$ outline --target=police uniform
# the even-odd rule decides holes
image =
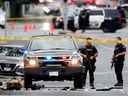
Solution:
[[[96,59],[95,54],[99,53],[98,52],[95,46],[89,45],[91,46],[83,46],[85,47],[80,49],[80,53],[81,53],[87,56],[87,58],[84,58],[83,56],[83,63],[86,68],[85,73],[84,77],[85,75],[85,82],[83,83],[86,83],[87,72],[89,71],[90,82],[90,86],[94,86],[94,73],[96,68],[95,65]],[[92,56],[94,56],[94,58],[92,59],[89,58]]]
[[[122,69],[123,71],[124,62],[125,58],[125,54],[121,55],[120,55],[117,57],[116,58],[115,56],[119,54],[119,53],[126,52],[126,47],[122,44],[118,44],[115,46],[114,55],[115,58],[114,59],[113,63],[114,61],[114,64],[115,72],[118,83],[116,84],[123,84]]]
[[[89,13],[85,10],[83,10],[82,12],[81,10],[78,21],[79,25],[79,29],[82,29],[84,31],[88,26],[89,28]]]

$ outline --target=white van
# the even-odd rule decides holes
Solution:
[[[2,10],[4,9],[0,8],[0,26],[3,30],[5,28],[6,20],[6,12]]]

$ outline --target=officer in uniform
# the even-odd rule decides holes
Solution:
[[[79,25],[79,29],[81,29],[83,33],[84,31],[85,33],[85,29],[89,27],[89,12],[85,9],[80,12],[78,21]]]
[[[126,51],[126,49],[125,45],[122,44],[122,38],[121,37],[117,37],[116,40],[117,40],[117,44],[116,44],[113,56],[112,60],[112,64],[111,68],[114,67],[115,68],[115,72],[117,80],[117,83],[113,86],[117,87],[115,86],[122,86],[123,88],[123,79],[122,74],[124,63]]]
[[[86,79],[88,71],[89,71],[90,83],[90,85],[91,89],[95,89],[94,82],[94,74],[96,67],[95,68],[96,57],[98,56],[98,52],[95,46],[92,45],[92,38],[87,38],[86,41],[86,43],[84,47],[82,48],[80,48],[80,52],[82,57],[83,57],[83,65],[84,65],[86,69],[85,70],[85,74],[84,75],[85,81],[83,83],[85,84],[86,83]]]

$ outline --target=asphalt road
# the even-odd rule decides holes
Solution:
[[[44,85],[48,88],[44,88],[39,90],[34,90],[36,91],[30,90],[26,91],[23,89],[19,91],[13,90],[15,91],[6,91],[0,90],[0,95],[19,96],[17,95],[26,96],[128,96],[128,58],[128,53],[126,57],[125,66],[123,71],[124,83],[124,89],[114,89],[110,91],[100,92],[89,88],[89,83],[87,80],[87,84],[85,88],[83,89],[78,90],[74,91],[68,90],[67,91],[61,90],[65,87],[73,87],[73,82],[68,81],[60,82],[55,81],[53,82],[44,82],[42,81],[36,82],[34,83],[41,84],[46,84]],[[96,65],[97,67],[95,74],[95,82],[96,88],[103,88],[113,86],[116,81],[114,73],[114,70],[111,70],[110,67],[110,63],[113,51],[114,45],[108,46],[110,45],[96,45],[97,48],[99,52],[99,56],[97,59]],[[14,28],[12,28],[9,24],[6,30],[6,34],[10,36],[11,35],[22,35],[26,36],[29,35],[42,34],[43,31],[42,30],[40,26],[41,25],[36,25],[36,26],[34,30],[30,30],[30,32],[23,32],[25,31],[23,28],[24,25],[23,24],[19,24]],[[100,30],[86,30],[86,31],[83,35],[98,37],[114,37],[119,36],[124,37],[128,37],[128,25],[126,28],[119,30],[115,33],[104,33]],[[5,30],[1,30],[0,28],[0,34],[3,35],[5,34]],[[5,81],[5,79],[0,78],[0,81]],[[7,77],[6,79],[8,79],[12,77]]]

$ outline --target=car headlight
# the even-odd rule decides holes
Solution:
[[[30,58],[29,63],[31,66],[36,66],[36,64],[37,64],[35,59],[31,59]]]
[[[76,66],[80,64],[79,59],[77,58],[73,58],[71,61],[71,65]]]
[[[78,53],[74,53],[71,57],[71,59],[70,57],[71,61],[69,65],[70,66],[81,66],[81,57]]]
[[[24,62],[20,62],[16,65],[19,66],[20,68],[24,68]]]
[[[38,62],[38,58],[34,57],[30,57],[32,58],[28,58],[24,60],[24,63],[25,67],[38,67],[39,66]]]

